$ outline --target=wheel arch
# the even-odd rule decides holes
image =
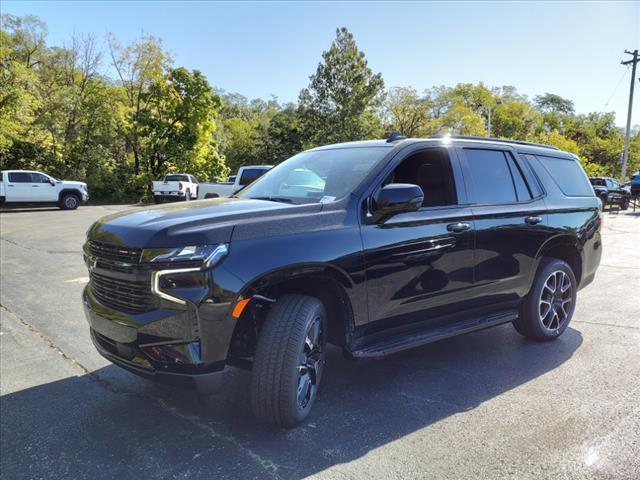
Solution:
[[[547,240],[541,247],[537,253],[535,267],[532,272],[530,278],[529,286],[533,285],[534,278],[543,257],[557,258],[566,262],[572,269],[579,286],[582,280],[583,266],[584,260],[582,250],[577,239],[569,235],[560,235]]]
[[[355,321],[354,306],[352,301],[353,285],[346,273],[331,265],[318,263],[293,265],[266,272],[247,283],[238,296],[245,298],[256,296],[265,297],[268,301],[252,301],[242,313],[236,324],[232,338],[232,346],[243,338],[247,326],[253,322],[253,326],[259,331],[268,311],[269,305],[269,300],[275,300],[285,294],[299,294],[312,296],[318,298],[323,304],[327,312],[327,317],[330,343],[340,346],[346,345],[354,329]],[[244,347],[255,348],[255,345],[245,343]],[[233,348],[230,353],[233,357]]]
[[[80,202],[82,198],[82,195],[80,191],[76,189],[70,188],[65,188],[60,191],[58,195],[58,202],[61,202],[65,194],[71,194],[77,197]]]

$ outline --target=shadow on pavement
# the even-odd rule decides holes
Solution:
[[[88,375],[73,377],[4,395],[1,399],[1,465],[4,478],[172,478],[179,475],[189,478],[301,478],[358,458],[379,447],[455,414],[473,409],[484,402],[555,369],[569,359],[582,343],[581,333],[570,328],[556,342],[532,343],[518,336],[509,324],[493,329],[440,342],[381,361],[356,362],[344,360],[337,349],[331,350],[320,396],[307,423],[294,431],[282,431],[255,420],[249,410],[248,393],[250,373],[241,371],[234,372],[225,391],[201,403],[192,392],[153,385],[111,365]]]
[[[17,213],[38,212],[55,211],[64,212],[68,212],[68,210],[63,210],[56,206],[44,207],[33,207],[32,208],[26,207],[4,207],[0,208],[0,213],[4,214],[7,213]]]

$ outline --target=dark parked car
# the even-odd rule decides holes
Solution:
[[[596,195],[601,199],[603,206],[610,204],[617,204],[621,210],[626,210],[629,206],[631,198],[630,190],[620,185],[616,179],[605,177],[590,177],[589,180]]]
[[[138,209],[101,218],[89,229],[84,250],[91,280],[82,295],[94,345],[103,356],[125,369],[150,379],[199,388],[206,392],[220,386],[229,367],[252,368],[251,402],[255,415],[289,428],[304,420],[316,399],[324,368],[327,342],[340,346],[349,358],[377,358],[441,339],[511,322],[519,333],[537,342],[555,339],[565,331],[574,312],[577,291],[592,281],[601,258],[600,203],[574,155],[542,145],[465,137],[409,139],[394,134],[390,139],[331,145],[302,152],[272,169],[235,197]]]

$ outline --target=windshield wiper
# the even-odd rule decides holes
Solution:
[[[261,196],[263,197],[249,197],[249,198],[258,200],[262,200],[278,202],[283,203],[294,203],[292,199],[284,197],[283,197]]]

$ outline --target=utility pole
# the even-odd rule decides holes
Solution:
[[[625,50],[625,54],[631,55],[634,57],[630,60],[621,62],[622,65],[632,65],[632,70],[630,86],[629,101],[624,144],[622,160],[621,183],[625,183],[626,175],[629,143],[630,139],[630,134],[633,100],[634,90],[636,79],[636,67],[638,62],[640,61],[638,49],[635,49],[633,52]]]

